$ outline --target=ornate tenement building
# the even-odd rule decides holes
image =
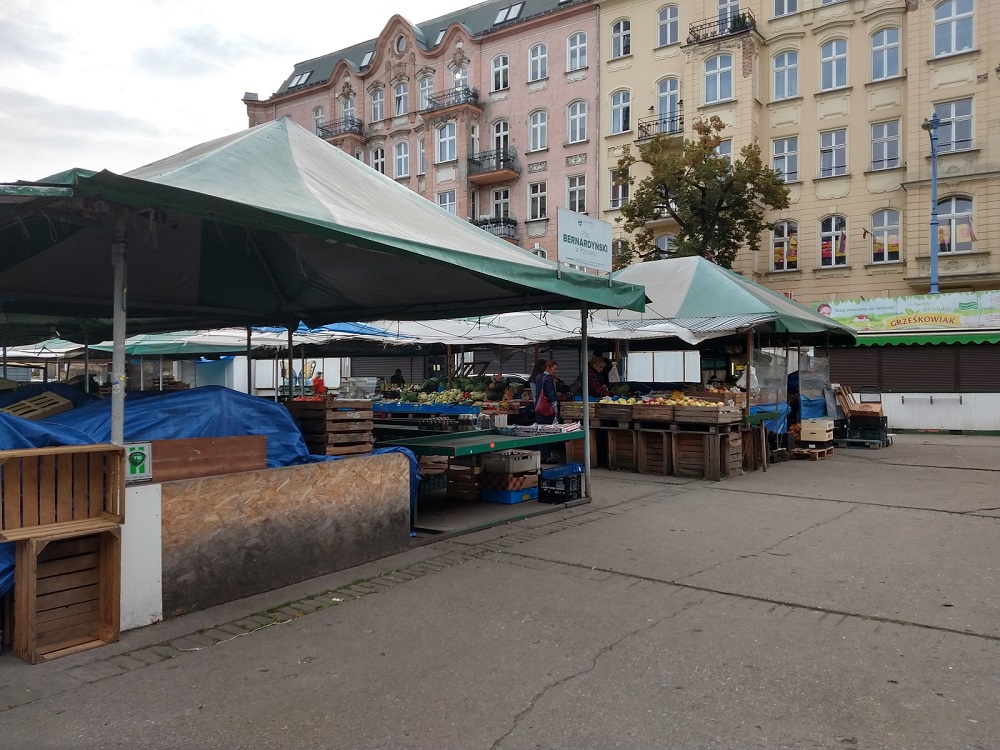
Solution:
[[[939,277],[941,291],[1000,288],[1000,3],[993,0],[573,0],[494,0],[415,26],[396,15],[378,38],[298,65],[276,93],[264,102],[249,94],[245,100],[251,125],[286,115],[431,200],[522,246],[555,257],[555,206],[565,206],[613,222],[628,196],[611,185],[620,149],[664,132],[680,148],[696,120],[718,114],[728,125],[720,150],[737,154],[745,144],[757,143],[770,163],[785,176],[791,191],[791,208],[769,217],[777,223],[757,254],[741,253],[735,270],[801,301],[926,293],[930,280],[931,140],[921,124],[936,113],[938,149]],[[656,227],[658,245],[668,254],[673,225],[666,219]]]

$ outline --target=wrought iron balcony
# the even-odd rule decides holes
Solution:
[[[684,125],[684,115],[678,112],[672,115],[656,115],[643,118],[638,121],[637,128],[638,135],[637,140],[645,140],[659,134],[670,136],[683,134]]]
[[[756,19],[750,10],[743,10],[735,14],[728,16],[722,16],[706,21],[701,21],[690,26],[687,44],[697,44],[757,29]]]
[[[468,174],[470,182],[479,185],[492,184],[516,179],[520,172],[516,151],[512,148],[503,148],[471,155],[468,159]]]
[[[479,95],[476,89],[468,87],[456,88],[428,97],[428,105],[425,111],[432,111],[459,105],[466,104],[479,105]]]
[[[325,123],[319,127],[319,134],[323,137],[332,137],[350,133],[360,135],[363,133],[363,124],[360,119],[352,116],[348,116]]]
[[[498,237],[511,240],[516,239],[517,220],[508,216],[502,217],[485,217],[469,220],[472,224]]]

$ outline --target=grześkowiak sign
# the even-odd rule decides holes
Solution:
[[[1000,329],[1000,289],[991,291],[948,293],[943,294],[833,301],[814,303],[813,307],[819,312],[860,332],[869,333],[894,333],[924,331],[942,331],[964,329]]]

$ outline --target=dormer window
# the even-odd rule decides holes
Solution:
[[[289,84],[289,88],[305,84],[307,82],[313,71],[309,70],[295,75]]]
[[[524,2],[519,2],[501,9],[498,14],[494,22],[494,25],[515,20],[519,16],[524,5]]]
[[[438,34],[436,39],[434,43],[434,47],[440,44],[447,30],[448,29],[441,29]]]
[[[369,50],[371,51],[366,52],[362,60],[360,67],[365,67],[369,65],[374,55],[374,50]]]

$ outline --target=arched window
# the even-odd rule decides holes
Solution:
[[[462,66],[453,71],[453,76],[455,84],[455,88],[460,89],[468,88],[469,84],[468,69],[466,66]]]
[[[421,78],[418,83],[418,111],[426,110],[430,104],[430,100],[433,95],[434,88],[433,77],[428,75]]]
[[[821,234],[820,238],[821,252],[821,267],[847,266],[847,221],[845,217],[838,215],[824,217],[821,222]]]
[[[394,155],[395,177],[409,177],[409,145],[407,141],[400,141],[394,145]]]
[[[625,19],[615,22],[612,26],[612,59],[620,58],[631,54],[630,43],[630,21]]]
[[[384,99],[384,92],[380,89],[371,93],[371,118],[374,123],[385,118]]]
[[[939,225],[938,232],[939,252],[946,253],[968,252],[974,250],[974,244],[977,240],[973,225],[972,213],[973,209],[973,202],[971,198],[963,197],[950,197],[938,201],[938,213]]]
[[[423,175],[426,171],[426,147],[425,138],[421,137],[418,141],[418,175]]]
[[[794,50],[775,55],[774,62],[774,100],[780,100],[798,96],[798,54]]]
[[[583,101],[575,101],[568,106],[567,111],[567,117],[568,139],[569,143],[577,143],[587,140],[587,104]]]
[[[547,112],[539,110],[531,113],[529,116],[529,151],[535,151],[547,148]]]
[[[777,223],[772,232],[772,244],[773,254],[772,267],[774,271],[797,270],[797,263],[798,227],[796,222],[785,220]]]
[[[371,155],[371,166],[380,173],[385,174],[385,152],[383,148],[379,147],[372,150]]]
[[[321,129],[324,123],[324,111],[323,107],[316,107],[313,111],[313,121],[314,133],[317,135],[322,135]]]
[[[491,91],[499,91],[509,88],[509,60],[507,55],[500,55],[492,60],[492,72]]]
[[[704,92],[704,103],[709,104],[728,100],[733,97],[732,61],[732,54],[719,54],[705,61]]]
[[[677,237],[673,234],[664,234],[656,237],[654,242],[660,259],[665,259],[674,256],[676,252],[675,242]]]
[[[457,160],[457,127],[455,122],[448,122],[438,127],[436,131],[437,141],[436,159],[437,163],[442,163]]]
[[[934,56],[943,56],[973,49],[973,0],[946,0],[934,9]]]
[[[401,81],[394,86],[394,97],[393,106],[394,116],[399,116],[407,114],[408,110],[408,83],[405,81]]]
[[[667,78],[659,83],[657,89],[657,103],[658,125],[657,132],[667,134],[678,133],[681,129],[679,80],[675,78]]]
[[[509,147],[509,124],[507,120],[498,120],[493,124],[492,133],[493,150],[498,151],[506,151]]]
[[[567,45],[567,71],[576,71],[587,67],[587,36],[585,32],[577,32],[569,37]]]
[[[872,51],[872,80],[876,81],[900,76],[900,33],[898,28],[886,28],[874,34],[871,39]]]
[[[348,122],[345,124],[350,124],[350,119],[355,118],[355,103],[353,97],[345,97],[342,101],[341,108],[342,116]]]
[[[872,216],[871,222],[872,262],[877,263],[896,262],[900,260],[900,212],[890,209],[876,211]]]
[[[547,44],[537,44],[529,49],[529,82],[539,81],[548,77],[547,66]]]
[[[658,14],[658,45],[663,46],[675,44],[679,41],[679,33],[678,10],[677,6],[673,5],[668,5],[660,10]]]
[[[611,95],[611,134],[617,134],[627,132],[631,129],[630,114],[630,105],[631,101],[630,92],[626,91],[619,91]]]
[[[840,88],[847,86],[847,41],[842,39],[830,41],[821,48],[821,90],[825,91]]]

